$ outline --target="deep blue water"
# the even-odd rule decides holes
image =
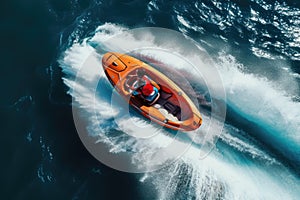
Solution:
[[[1,149],[1,190],[2,199],[133,199],[186,199],[251,198],[235,192],[244,190],[238,185],[248,184],[248,179],[235,185],[229,177],[223,177],[222,184],[218,184],[213,181],[205,188],[195,175],[197,163],[186,163],[179,166],[178,174],[185,178],[175,179],[167,168],[151,175],[143,181],[143,174],[133,175],[114,170],[98,162],[85,148],[77,135],[72,116],[71,98],[68,87],[61,78],[67,76],[66,63],[62,61],[64,56],[76,57],[69,49],[75,44],[84,43],[84,39],[94,37],[97,28],[104,32],[111,29],[144,27],[151,26],[172,29],[190,36],[204,48],[216,62],[225,67],[220,68],[226,86],[228,111],[226,121],[226,131],[217,144],[217,151],[225,162],[236,161],[236,167],[240,170],[249,170],[262,186],[256,197],[272,198],[266,194],[276,192],[272,182],[263,183],[259,179],[261,171],[275,169],[269,174],[278,177],[278,182],[282,182],[282,192],[289,186],[288,194],[290,199],[296,199],[299,194],[300,138],[300,5],[296,0],[265,1],[261,0],[229,1],[218,0],[208,1],[191,0],[187,1],[144,0],[136,1],[123,0],[119,1],[81,0],[71,1],[47,0],[23,2],[19,1],[3,2],[1,8],[1,33],[2,43],[1,92],[0,105],[2,118]],[[169,180],[175,183],[170,186],[162,187]],[[284,177],[288,175],[295,177],[290,179]],[[230,76],[237,78],[230,82]],[[236,70],[242,65],[242,71]],[[207,195],[200,195],[200,190]],[[195,172],[189,174],[184,170]],[[225,190],[234,194],[226,194]]]

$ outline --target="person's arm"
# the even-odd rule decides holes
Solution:
[[[131,93],[133,96],[137,96],[141,94],[141,92],[138,88],[137,90],[133,90],[133,92]]]

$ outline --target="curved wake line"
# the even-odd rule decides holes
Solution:
[[[286,169],[278,162],[257,147],[233,136],[234,129],[225,127],[224,134],[220,137],[230,147],[220,149],[218,148],[203,160],[199,160],[199,150],[196,146],[192,146],[178,161],[160,171],[145,174],[141,181],[152,181],[157,189],[159,195],[159,199],[171,199],[182,193],[185,197],[199,199],[212,197],[224,197],[224,199],[292,199],[299,196],[299,181]],[[102,44],[110,37],[119,33],[127,29],[116,25],[107,23],[99,27],[94,37],[84,41],[82,44],[74,44],[65,52],[63,58],[59,61],[65,75],[63,79],[65,84],[70,88],[69,92],[75,100],[75,106],[83,111],[83,117],[88,120],[88,130],[89,134],[97,138],[97,142],[108,144],[112,153],[128,152],[129,151],[136,153],[136,161],[141,160],[145,163],[152,161],[147,156],[147,151],[154,151],[168,144],[172,139],[167,132],[163,131],[158,134],[157,137],[142,142],[127,135],[122,127],[112,123],[112,119],[121,112],[115,107],[111,107],[110,103],[104,96],[109,96],[111,91],[105,84],[107,81],[103,79],[103,72],[101,68],[101,55],[92,47],[102,48]],[[92,65],[89,71],[84,72],[82,84],[75,83],[75,77],[83,64],[89,56],[92,61]],[[104,81],[99,81],[101,85],[101,89],[94,91],[90,87],[93,83],[99,79]],[[255,162],[257,158],[266,162],[259,165]],[[136,123],[144,123],[143,118],[136,118]],[[252,160],[243,156],[244,152],[252,156]],[[224,81],[227,88],[232,84]],[[229,70],[224,75],[230,77]],[[93,98],[96,91],[97,95],[95,99],[95,102]],[[239,152],[234,152],[232,148],[236,149]],[[111,133],[115,130],[119,133]],[[177,141],[178,145],[183,141]],[[155,130],[157,127],[150,127]],[[93,115],[96,111],[97,115]],[[158,57],[161,55],[154,55]],[[250,92],[246,90],[245,93]]]
[[[259,136],[276,149],[281,151],[285,151],[285,156],[296,159],[300,162],[299,158],[300,152],[300,135],[298,134],[300,131],[300,102],[293,102],[291,97],[290,97],[283,91],[277,90],[274,88],[274,84],[263,78],[258,77],[253,74],[247,74],[242,72],[243,66],[235,61],[233,56],[220,54],[219,59],[218,67],[222,75],[225,88],[226,88],[228,105],[235,109],[242,116],[260,126],[268,131],[267,135],[261,135]],[[291,85],[295,84],[295,80],[291,78]],[[249,133],[254,135],[257,133]]]

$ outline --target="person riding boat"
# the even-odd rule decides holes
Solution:
[[[144,71],[140,70],[136,70],[136,75],[134,75],[128,79],[127,84],[133,96],[137,96],[142,97],[142,99],[146,101],[147,103],[152,104],[159,98],[159,86],[152,80],[146,75],[145,75]]]

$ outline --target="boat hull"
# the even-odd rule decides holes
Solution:
[[[199,111],[190,99],[179,86],[178,86],[166,76],[154,68],[138,59],[128,55],[112,52],[107,52],[102,59],[102,65],[106,75],[111,84],[124,99],[144,116],[162,126],[176,130],[187,131],[191,131],[199,128],[202,123],[202,118]],[[126,87],[126,81],[135,74],[137,70],[141,70],[151,79],[151,83],[157,88],[159,89],[159,96],[153,104],[148,104],[138,97],[133,95]]]

